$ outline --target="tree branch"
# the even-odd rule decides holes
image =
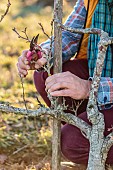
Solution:
[[[107,136],[106,136],[103,147],[104,149],[102,150],[107,150],[102,152],[107,152],[107,154],[109,150],[113,144],[113,133],[111,133]]]
[[[83,120],[80,118],[76,116],[71,114],[72,113],[66,113],[62,112],[61,115],[58,116],[62,119],[60,120],[63,120],[67,123],[77,127],[86,134],[86,137],[89,138],[91,131],[91,126]]]
[[[108,152],[113,144],[113,134],[111,133],[107,136],[106,137],[104,140],[102,147],[102,152],[101,150],[102,154],[102,160],[106,160],[108,155]]]
[[[16,29],[15,26],[12,30],[18,35],[18,38],[21,38],[27,41],[27,42],[31,42],[31,41],[28,36],[27,33],[27,27],[22,31],[25,35],[25,37],[21,35],[20,34]]]
[[[88,136],[89,136],[91,130],[91,126],[81,119],[70,113],[66,113],[62,111],[62,114],[61,111],[57,110],[58,109],[54,110],[49,108],[44,107],[40,107],[40,108],[36,110],[32,110],[14,107],[7,104],[6,105],[4,104],[0,104],[0,110],[1,112],[10,113],[25,115],[29,116],[30,117],[38,117],[43,115],[47,115],[51,116],[55,118],[58,116],[58,119],[60,119],[66,122],[67,123],[71,124],[78,127],[82,131]]]
[[[4,14],[2,15],[1,16],[0,22],[2,22],[2,21],[7,14],[11,5],[10,0],[8,0],[8,2],[6,10]]]
[[[102,118],[103,115],[99,112],[97,105],[97,99],[98,89],[100,81],[102,71],[104,64],[104,62],[106,55],[107,48],[109,44],[113,43],[111,38],[107,35],[109,34],[103,31],[101,31],[100,40],[99,44],[98,45],[98,54],[97,58],[96,65],[94,72],[93,81],[92,80],[91,90],[89,98],[88,106],[87,107],[88,117],[89,119],[92,123],[92,125],[95,121],[95,124],[98,122],[99,114]],[[96,121],[97,119],[97,122]]]
[[[47,38],[51,40],[51,37],[46,33],[42,24],[40,23],[38,23],[41,28],[43,33],[44,33],[44,36],[45,34]]]
[[[68,31],[74,33],[78,33],[82,34],[86,33],[91,34],[101,34],[101,31],[103,30],[96,28],[89,28],[83,29],[77,28],[73,28],[65,26],[62,24],[57,20],[53,21],[56,22],[60,28],[61,27],[63,30]]]

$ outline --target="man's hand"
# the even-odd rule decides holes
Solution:
[[[82,79],[78,77],[70,72],[65,72],[61,73],[55,74],[47,78],[45,83],[46,87],[46,90],[53,96],[67,96],[77,100],[84,99],[86,99],[89,95],[90,87],[91,83],[87,80]]]
[[[18,61],[17,66],[19,74],[23,77],[26,77],[28,73],[28,71],[30,68],[29,63],[26,56],[27,56],[27,52],[30,50],[25,50],[21,53],[23,54],[18,58]],[[37,60],[37,62],[35,64],[35,68],[37,69],[41,68],[44,64],[46,64],[47,61],[45,57],[45,54],[41,52],[42,54],[42,58]]]

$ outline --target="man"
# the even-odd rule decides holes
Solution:
[[[69,106],[67,111],[70,111],[72,106],[73,101],[84,99],[84,101],[81,106],[78,110],[78,116],[82,119],[89,123],[87,119],[87,115],[86,111],[87,101],[89,94],[91,82],[89,81],[89,77],[92,77],[93,75],[98,49],[97,45],[99,41],[99,36],[95,35],[86,35],[74,34],[63,30],[62,37],[62,45],[63,47],[62,56],[64,64],[63,65],[63,73],[56,74],[49,77],[47,77],[47,73],[35,71],[34,76],[34,80],[37,90],[46,102],[48,106],[50,106],[50,102],[47,96],[45,89],[53,96],[66,96],[66,102]],[[74,9],[66,21],[65,25],[74,28],[85,28],[90,27],[103,29],[104,31],[108,32],[109,36],[113,36],[113,11],[112,2],[109,0],[94,0],[90,1],[86,0],[78,0],[78,1]],[[113,124],[113,74],[113,48],[112,46],[107,49],[105,62],[102,74],[101,82],[99,87],[97,100],[99,108],[104,115],[105,119],[105,136],[109,134],[108,130]],[[89,151],[89,143],[87,139],[82,135],[79,129],[71,125],[66,124],[62,129],[61,141],[61,145],[62,153],[70,160],[76,163],[87,164]],[[28,50],[23,52],[22,56],[20,56],[17,64],[19,73],[23,76],[27,75],[30,68],[26,56]],[[42,54],[42,58],[37,61],[34,68],[38,69],[46,63],[46,59],[44,58],[44,54]],[[106,163],[113,164],[113,147],[111,147],[108,156]],[[47,53],[50,46],[49,40],[40,45]],[[77,54],[74,60],[70,60],[76,53]],[[54,49],[53,47],[52,51],[53,53]]]

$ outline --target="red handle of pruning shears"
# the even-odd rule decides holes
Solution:
[[[37,36],[32,38],[30,45],[30,49],[27,54],[27,57],[26,55],[28,62],[29,60],[30,69],[34,70],[35,68],[35,64],[38,59],[42,58],[42,54],[41,53],[42,49],[41,48],[37,43],[39,35],[39,33]]]

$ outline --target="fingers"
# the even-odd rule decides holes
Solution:
[[[62,72],[64,73],[59,73],[51,76],[47,78],[46,83],[45,81],[46,89],[50,94],[50,95],[55,96],[67,96],[78,100],[87,98],[88,95],[87,95],[89,91],[88,86],[89,88],[87,81],[88,80],[84,80],[75,75],[70,72]]]
[[[26,55],[28,51],[29,50],[25,50],[21,53],[23,54],[18,58],[17,68],[19,73],[22,77],[25,77],[28,73],[29,68],[30,70],[30,66],[27,64],[29,64],[27,60]]]
[[[21,77],[26,77],[26,76],[28,73],[27,69],[23,69],[18,66],[18,62],[17,65],[19,75],[23,76]]]
[[[60,83],[61,87],[59,88],[63,88],[63,86],[62,86],[63,84],[65,89],[65,83],[62,82],[65,82],[70,83],[70,74],[73,74],[69,72],[64,72],[62,73],[55,74],[47,78],[45,83],[46,87],[46,90],[50,89],[51,87],[57,83]]]
[[[64,96],[65,97],[70,96],[71,98],[72,93],[71,95],[72,91],[68,89],[65,89],[56,91],[50,93],[50,95],[58,97],[59,96]]]
[[[46,87],[46,91],[47,89],[49,93],[53,96],[69,96],[71,97],[72,90],[73,86],[72,88],[72,81],[71,83],[70,79],[73,79],[73,74],[69,72],[62,72],[64,73],[59,73],[51,76],[47,78],[46,82],[45,83]]]
[[[58,90],[65,89],[70,89],[71,87],[71,83],[65,82],[59,82],[55,84],[50,87],[48,91],[50,93]]]
[[[59,73],[51,76],[47,78],[46,83],[45,81],[46,89],[50,94],[50,95],[55,96],[66,96],[76,99],[78,99],[80,96],[82,99],[83,95],[83,84],[84,84],[83,79],[81,82],[81,79],[75,75],[70,72],[62,72],[64,73]],[[82,81],[83,83],[81,83]]]
[[[27,60],[26,59],[25,57],[23,60],[23,56],[20,56],[18,60],[17,67],[18,65],[18,68],[26,70],[29,69],[29,65],[27,64],[29,64]]]
[[[55,88],[57,84],[59,88],[68,88],[70,86],[70,84],[73,85],[70,83],[70,79],[68,77],[65,76],[65,77],[58,77],[53,79],[52,81],[49,82],[49,83],[46,83],[46,90],[53,91],[53,88]],[[55,86],[55,87],[54,86]],[[57,88],[58,89],[58,88]],[[55,89],[54,89],[55,90]]]
[[[26,57],[29,50],[25,50],[21,53],[23,54],[18,58],[17,68],[19,73],[22,77],[24,77],[28,74],[28,70],[30,70],[29,61],[27,59],[27,57]],[[47,61],[47,59],[43,57],[44,56],[46,55],[44,53],[43,55],[42,53],[42,58],[38,60],[37,61],[35,65],[35,68],[38,69],[42,67],[44,64],[45,66],[45,64]]]
[[[63,78],[66,77],[68,77],[69,80],[70,75],[72,75],[72,73],[70,73],[68,70],[67,72],[59,73],[53,75],[47,78],[45,83],[46,85],[52,81],[55,81],[53,80],[57,81],[58,79],[58,81]]]
[[[27,62],[27,58],[26,57],[29,50],[25,50],[21,53],[23,54],[18,58],[19,61],[20,57],[23,62],[26,60]]]
[[[41,57],[43,58],[38,59],[36,63],[35,64],[35,68],[38,69],[42,67],[46,64],[47,60],[48,59]]]

